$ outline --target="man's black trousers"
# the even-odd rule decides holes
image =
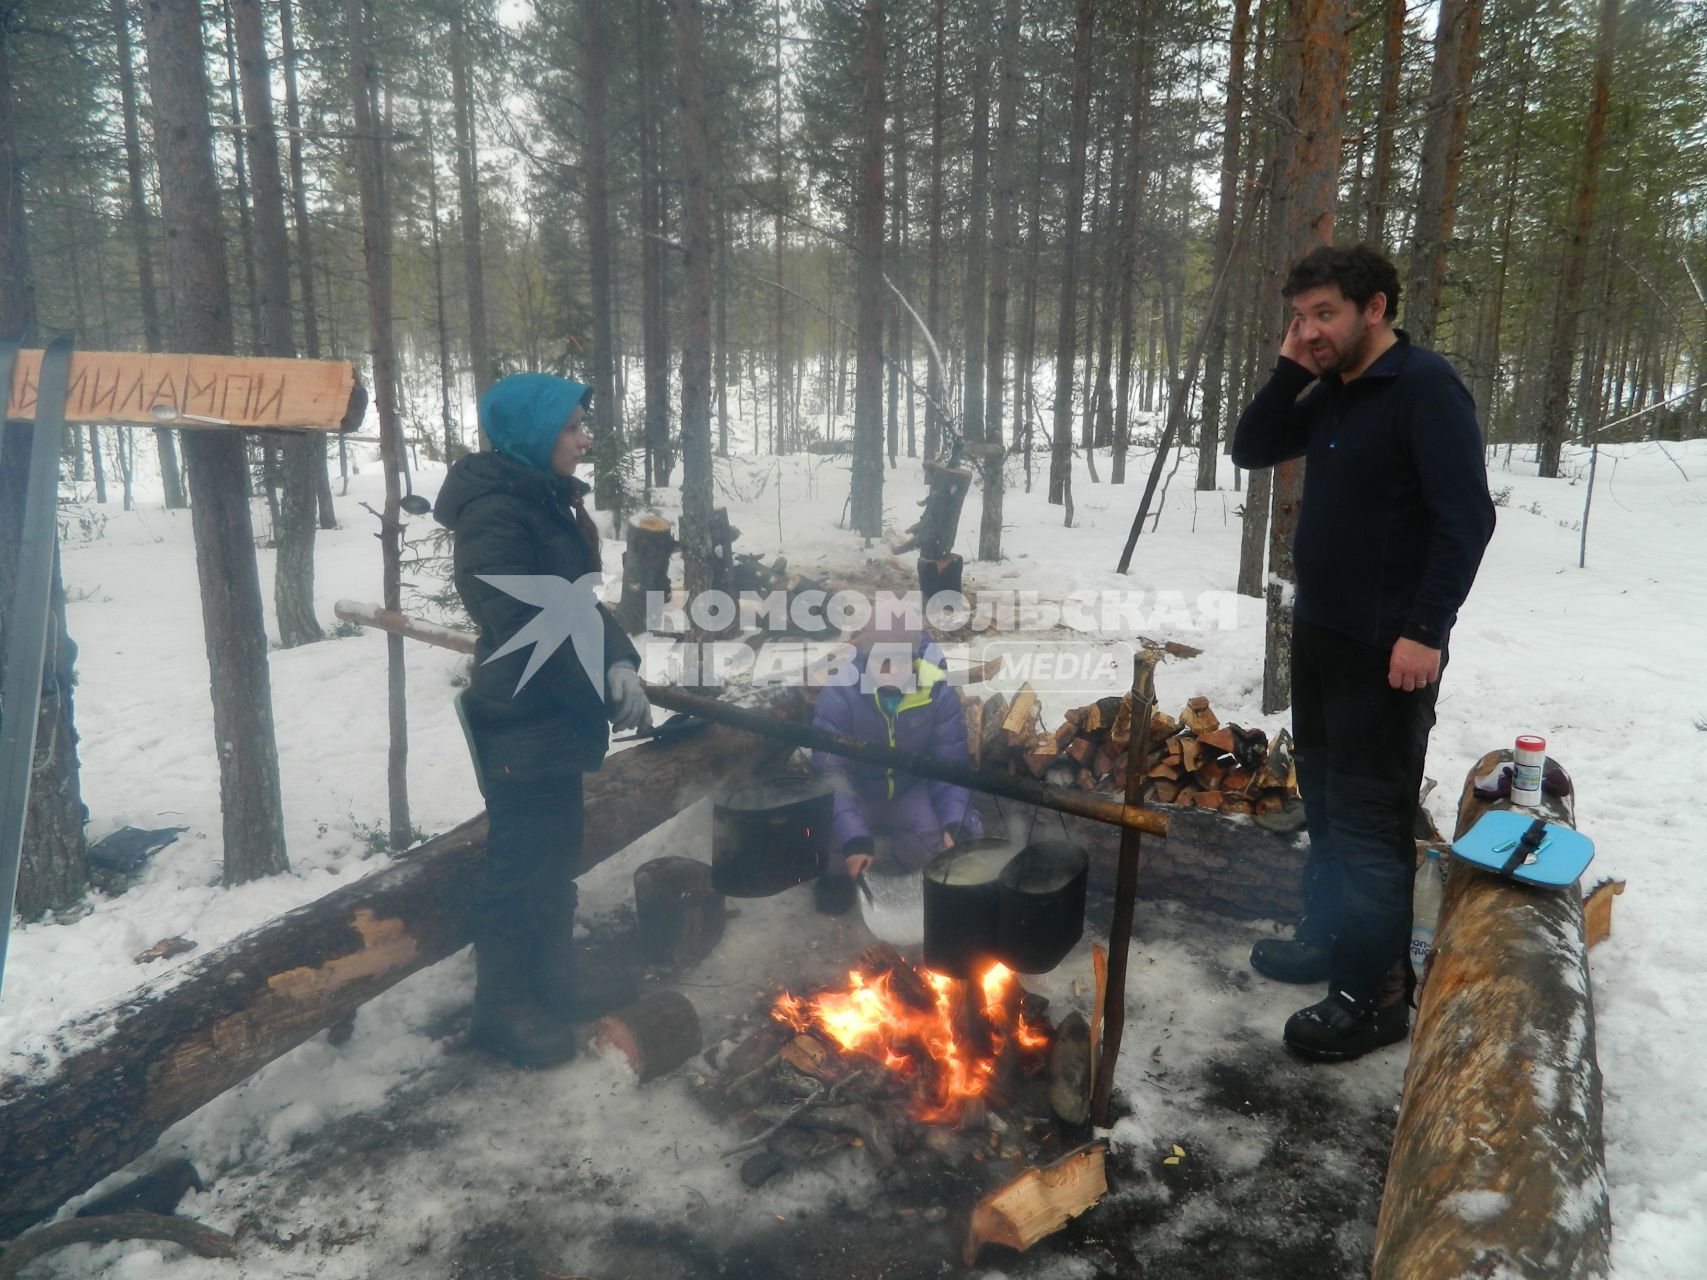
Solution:
[[[561,777],[520,781],[501,776],[487,779],[485,797],[489,822],[485,868],[472,902],[475,945],[485,939],[536,937],[572,918],[577,899],[575,879],[581,858],[583,818],[583,775],[575,772]]]
[[[1438,680],[1411,693],[1389,687],[1390,651],[1299,620],[1294,627],[1292,657],[1293,728],[1299,786],[1305,805],[1311,847],[1304,874],[1305,920],[1298,935],[1318,943],[1332,941],[1330,985],[1360,1000],[1374,1001],[1408,954],[1415,858],[1414,825],[1429,732],[1434,725]]]

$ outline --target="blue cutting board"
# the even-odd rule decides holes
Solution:
[[[1518,810],[1493,810],[1483,815],[1472,828],[1451,845],[1454,856],[1484,869],[1533,885],[1554,887],[1567,885],[1577,880],[1592,860],[1594,849],[1592,839],[1568,826],[1547,821],[1539,849],[1508,872],[1504,869],[1521,839],[1536,820],[1535,814]]]

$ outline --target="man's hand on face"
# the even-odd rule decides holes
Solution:
[[[1295,314],[1290,321],[1279,354],[1302,366],[1314,377],[1321,377],[1320,366],[1311,354],[1302,336],[1303,317]]]
[[[1395,643],[1390,655],[1389,686],[1409,692],[1428,686],[1439,678],[1441,650],[1428,647],[1416,641],[1400,638]]]

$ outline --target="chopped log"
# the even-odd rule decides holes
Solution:
[[[140,988],[110,1007],[71,1024],[58,1036],[63,1060],[46,1078],[0,1078],[0,1238],[14,1234],[150,1148],[166,1128],[407,976],[455,952],[469,942],[469,909],[486,844],[484,814],[410,851],[379,871],[206,953],[166,981]],[[776,753],[740,730],[716,726],[691,737],[619,752],[586,778],[583,871],[616,853],[687,806],[738,777],[767,770]],[[775,691],[771,708],[797,718],[805,709],[797,691]]]
[[[975,767],[983,767],[982,749],[983,737],[984,700],[976,696],[965,696],[962,700],[963,715],[965,724],[969,761]]]
[[[781,1060],[800,1073],[823,1082],[836,1083],[846,1074],[838,1054],[814,1036],[802,1033],[797,1035],[782,1047],[779,1053]]]
[[[984,699],[980,740],[976,746],[976,756],[982,767],[999,768],[1008,756],[1009,746],[1003,727],[1003,723],[1008,713],[1008,704],[1005,696],[997,691]]]
[[[1595,1022],[1584,935],[1581,887],[1535,888],[1456,862],[1450,867],[1428,982],[1423,989],[1376,1233],[1372,1275],[1378,1280],[1434,1280],[1476,1274],[1542,1278],[1602,1277],[1609,1270],[1611,1229],[1602,1130],[1601,1075],[1595,1052]],[[1509,802],[1484,803],[1474,796],[1475,780],[1511,757],[1497,750],[1474,765],[1464,783],[1456,834],[1462,835],[1488,808],[1509,808]],[[1575,825],[1570,798],[1543,796],[1543,814],[1552,822]]]
[[[638,946],[650,963],[679,968],[689,967],[704,959],[722,938],[727,917],[724,896],[712,889],[710,865],[697,859],[669,855],[646,862],[633,873]]]
[[[186,1218],[138,1211],[96,1217],[73,1218],[31,1231],[5,1246],[0,1258],[0,1280],[9,1280],[20,1275],[35,1260],[55,1250],[79,1243],[108,1243],[127,1240],[152,1240],[175,1244],[202,1258],[233,1258],[237,1255],[233,1237]]]
[[[672,533],[670,522],[658,513],[649,512],[633,516],[626,526],[626,544],[622,561],[622,591],[614,613],[618,622],[627,633],[634,634],[647,630],[647,606],[649,593],[661,593],[661,598],[667,598],[670,591],[670,560],[678,544]]]
[[[1032,738],[1036,731],[1033,727],[1038,715],[1038,696],[1027,681],[1014,696],[1002,725],[1011,746],[1019,746]]]
[[[889,943],[878,943],[866,948],[859,957],[859,970],[869,979],[875,979],[882,975],[887,975],[891,992],[906,1005],[923,1012],[930,1012],[936,1008],[936,998],[932,989],[919,972]]]
[[[1248,815],[1254,813],[1254,806],[1250,800],[1244,796],[1224,791],[1220,809],[1224,814],[1233,815]],[[1214,807],[1202,805],[1202,796],[1199,796],[1199,807]]]
[[[1206,790],[1220,790],[1228,772],[1227,768],[1217,760],[1209,760],[1200,764],[1194,771],[1194,776],[1199,785]]]
[[[1182,735],[1171,740],[1168,745],[1169,755],[1173,757],[1175,744],[1178,746],[1178,758],[1183,773],[1195,773],[1203,762],[1214,757],[1204,752],[1201,740],[1193,736]]]
[[[1590,948],[1611,935],[1613,898],[1624,893],[1625,880],[1609,880],[1601,881],[1584,899],[1585,935],[1586,943]]]
[[[1110,727],[1108,737],[1109,741],[1119,747],[1123,748],[1129,743],[1132,725],[1132,703],[1124,699]],[[1153,740],[1159,740],[1160,735],[1156,735],[1153,729],[1152,734]]]
[[[963,1263],[970,1268],[984,1244],[1000,1244],[1023,1252],[1096,1204],[1107,1190],[1104,1162],[1105,1148],[1099,1143],[1071,1153],[1043,1168],[1030,1167],[982,1199],[973,1211],[968,1236],[962,1254]]]
[[[664,991],[651,994],[632,1005],[600,1019],[593,1027],[592,1044],[597,1051],[614,1050],[625,1059],[642,1084],[674,1071],[702,1048],[701,1030],[697,1012],[687,998],[678,992]]]
[[[1193,803],[1196,807],[1204,809],[1217,810],[1222,808],[1225,797],[1222,791],[1205,789],[1196,793],[1193,798]]]
[[[1200,735],[1212,732],[1218,728],[1220,722],[1211,709],[1207,698],[1199,696],[1191,698],[1179,718],[1181,725]]]
[[[1091,1091],[1091,1029],[1084,1016],[1075,1011],[1062,1020],[1052,1037],[1045,1074],[1051,1111],[1066,1124],[1077,1126],[1088,1123]]]
[[[1203,747],[1212,748],[1215,754],[1229,754],[1233,752],[1234,740],[1231,729],[1226,725],[1206,732],[1201,732],[1196,735],[1198,741]]]

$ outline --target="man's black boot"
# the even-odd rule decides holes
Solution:
[[[1408,1008],[1402,998],[1396,1003],[1381,1005],[1359,1000],[1341,990],[1334,990],[1325,999],[1294,1014],[1285,1024],[1284,1041],[1291,1051],[1315,1061],[1342,1062],[1359,1057],[1377,1048],[1403,1040],[1409,1031]]]
[[[632,974],[625,971],[591,967],[578,952],[573,939],[573,910],[545,921],[532,943],[532,989],[541,1009],[559,1022],[587,1022],[633,1003],[638,998],[638,986]]]
[[[575,1055],[576,1045],[572,1029],[547,1014],[533,998],[527,979],[527,938],[493,938],[476,946],[476,991],[473,1017],[468,1042],[521,1068],[536,1069],[565,1063]]]
[[[1250,964],[1259,974],[1277,981],[1292,983],[1317,983],[1329,978],[1332,941],[1319,939],[1307,926],[1307,922],[1299,926],[1295,939],[1261,939],[1253,945],[1250,955]]]

